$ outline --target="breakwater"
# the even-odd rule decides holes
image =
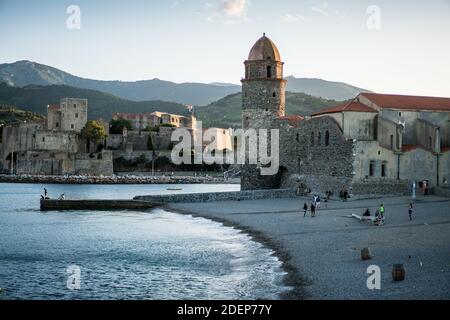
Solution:
[[[158,205],[147,201],[129,200],[66,200],[40,199],[40,211],[53,211],[76,210],[139,210],[155,208]]]
[[[64,176],[32,175],[0,175],[0,183],[38,183],[61,184],[186,184],[225,183],[225,181],[222,177],[202,176],[168,176],[164,175],[154,176],[136,176],[132,175],[118,176],[84,176],[80,175],[74,176]]]
[[[134,200],[148,201],[154,203],[163,203],[202,202],[225,201],[239,201],[248,200],[267,199],[290,198],[296,197],[296,189],[268,189],[266,190],[246,190],[242,191],[220,192],[196,193],[171,194],[165,195],[143,195],[134,197]]]

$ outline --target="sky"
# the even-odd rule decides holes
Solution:
[[[244,72],[243,64],[252,46],[264,32],[275,42],[285,63],[284,74],[344,82],[380,93],[426,95],[450,97],[450,0],[408,1],[363,0],[353,1],[247,0],[72,0],[0,0],[0,63],[9,63],[19,60],[29,60],[55,67],[78,76],[95,79],[131,81],[156,78],[177,82],[223,82],[239,84]]]

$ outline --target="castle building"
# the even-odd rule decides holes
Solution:
[[[398,194],[410,192],[413,181],[419,186],[448,186],[450,177],[450,98],[409,96],[371,93],[362,93],[353,99],[335,107],[319,111],[310,117],[298,115],[285,115],[285,90],[286,82],[283,78],[283,64],[278,50],[274,43],[264,35],[252,48],[248,58],[245,62],[245,77],[242,81],[242,123],[244,129],[278,129],[280,138],[279,143],[280,166],[277,174],[270,176],[261,176],[259,165],[245,164],[242,169],[241,189],[245,190],[294,187],[320,193],[330,191],[336,195],[344,190],[354,194]]]
[[[70,131],[79,132],[83,129],[86,124],[87,120],[87,111],[88,103],[87,99],[68,98],[64,98],[60,100],[60,105],[47,105],[47,129],[57,131]]]
[[[0,168],[19,174],[41,174],[52,175],[75,174],[109,175],[113,174],[112,161],[112,155],[110,151],[103,151],[91,154],[86,148],[86,140],[80,135],[87,122],[87,109],[88,103],[87,99],[67,98],[62,98],[59,105],[47,105],[47,119],[43,121],[15,124],[4,127],[2,143],[0,145]]]

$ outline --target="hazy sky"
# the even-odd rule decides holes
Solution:
[[[82,77],[109,80],[135,80],[157,78],[179,82],[226,82],[239,83],[244,70],[243,63],[252,45],[265,32],[277,44],[285,65],[285,75],[320,78],[344,82],[378,92],[410,94],[450,96],[450,0],[408,1],[313,1],[291,0],[125,0],[46,1],[0,0],[0,63],[26,59],[53,66]],[[69,30],[65,23],[70,15],[65,12],[70,5],[78,5],[81,11],[81,29]],[[370,5],[378,6],[380,14],[378,19]]]

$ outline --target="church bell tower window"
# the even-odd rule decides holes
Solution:
[[[271,66],[267,66],[267,78],[272,78],[272,68]]]

